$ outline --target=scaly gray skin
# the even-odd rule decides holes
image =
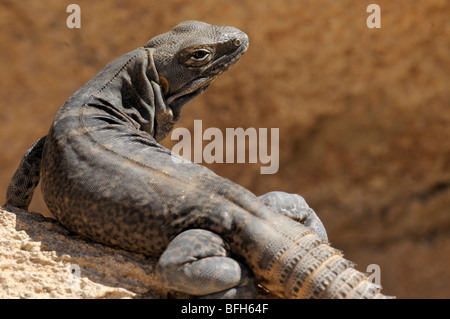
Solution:
[[[190,162],[174,163],[171,151],[158,144],[170,131],[179,118],[182,106],[207,88],[213,80],[238,60],[248,47],[248,38],[243,32],[231,27],[219,27],[188,20],[167,33],[155,37],[144,46],[122,56],[109,64],[69,99],[58,112],[47,136],[39,140],[27,151],[8,188],[6,204],[27,209],[40,175],[44,200],[55,217],[68,229],[94,241],[158,258],[157,271],[163,286],[185,294],[213,298],[239,298],[256,296],[256,282],[282,297],[297,298],[382,297],[378,287],[368,282],[363,274],[353,269],[351,264],[326,243],[326,233],[319,219],[300,196],[274,191],[260,197],[203,167]]]

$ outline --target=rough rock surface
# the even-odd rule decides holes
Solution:
[[[181,21],[189,19],[203,20],[212,24],[236,26],[249,34],[250,48],[238,65],[224,75],[204,94],[184,109],[179,127],[193,128],[193,120],[202,119],[204,128],[216,127],[225,132],[225,128],[280,128],[280,169],[275,175],[260,175],[260,164],[209,164],[211,169],[260,195],[269,191],[278,190],[302,194],[324,222],[332,245],[344,251],[348,259],[358,262],[361,271],[373,263],[380,264],[384,293],[402,298],[450,298],[450,30],[450,6],[448,0],[378,0],[374,1],[332,0],[275,1],[209,0],[199,2],[187,0],[150,1],[145,0],[75,1],[82,9],[82,29],[67,29],[67,2],[56,0],[33,0],[25,1],[1,0],[0,6],[0,201],[2,205],[7,184],[27,147],[47,132],[55,113],[62,103],[109,61],[143,44],[149,37],[168,30]],[[367,29],[367,5],[377,3],[381,8],[381,29]],[[49,214],[38,192],[30,210]]]
[[[159,288],[153,275],[154,263],[143,256],[85,241],[76,236],[70,234],[52,218],[46,218],[39,214],[11,208],[0,208],[0,299],[7,298],[156,298],[164,296],[165,291]]]

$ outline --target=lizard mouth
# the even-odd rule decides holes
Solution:
[[[206,68],[200,75],[172,94],[167,97],[167,103],[173,108],[180,107],[193,99],[205,91],[217,77],[230,68],[244,54],[248,47],[248,43],[243,43],[239,48],[230,55],[219,58]],[[166,83],[162,83],[163,90],[167,92],[168,90],[168,84],[166,79]]]

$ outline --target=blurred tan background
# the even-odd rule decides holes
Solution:
[[[364,271],[369,264],[380,264],[383,292],[403,298],[450,298],[450,0],[387,1],[271,0],[247,1],[243,0],[89,1],[32,0],[24,1],[0,0],[0,203],[4,202],[7,184],[26,149],[37,139],[46,134],[60,105],[111,60],[142,45],[151,37],[168,30],[181,21],[193,19],[219,25],[232,25],[246,32],[250,39],[250,49],[238,64],[216,81],[208,91],[185,108],[178,126],[192,129],[194,119],[203,119],[203,128],[276,128],[280,129],[280,168],[275,175],[260,175],[260,164],[217,164],[208,166],[216,172],[248,188],[259,195],[274,189],[302,194],[323,220],[333,246],[340,249]],[[380,4],[382,29],[368,29],[366,7],[372,3]],[[81,7],[81,29],[67,29],[67,5],[74,2]],[[29,210],[49,214],[38,191]],[[169,136],[163,145],[173,146]]]

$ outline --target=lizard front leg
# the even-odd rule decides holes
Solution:
[[[40,178],[41,163],[43,147],[46,139],[46,135],[38,140],[27,150],[9,184],[6,195],[6,205],[24,209],[28,209],[29,205],[31,202],[34,191],[39,182]]]
[[[327,233],[321,221],[314,211],[310,208],[302,196],[295,194],[291,194],[277,191],[273,191],[258,197],[258,200],[267,206],[273,208],[278,212],[297,221],[314,230],[323,240],[328,241]]]
[[[181,233],[174,238],[160,258],[157,264],[156,271],[161,282],[165,287],[188,295],[197,297],[219,299],[252,298],[256,298],[256,286],[251,271],[244,265],[229,256],[229,250],[223,239],[218,235],[210,231],[199,229],[191,229]]]

